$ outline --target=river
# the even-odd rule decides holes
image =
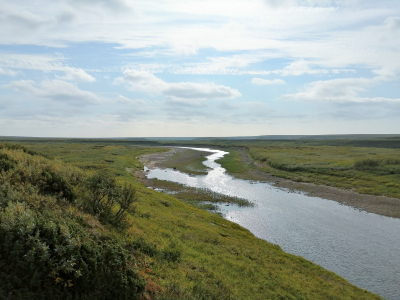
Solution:
[[[229,153],[224,151],[202,148],[190,148],[197,150],[204,150],[213,152],[204,163],[210,170],[207,175],[191,176],[172,169],[153,169],[148,171],[147,177],[176,182],[192,187],[206,188],[219,193],[244,198],[254,203],[255,207],[241,207],[223,204],[219,206],[225,218],[238,224],[248,229],[256,236],[269,242],[280,245],[284,251],[303,257],[323,267],[336,273],[355,285],[375,293],[387,299],[393,300],[400,299],[400,220],[358,210],[333,201],[315,197],[310,197],[300,193],[294,193],[284,189],[277,188],[265,182],[260,182],[238,179],[226,174],[226,170],[214,161]]]

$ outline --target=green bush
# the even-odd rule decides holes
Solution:
[[[10,202],[7,208],[0,211],[0,299],[7,299],[105,299],[137,299],[144,289],[145,283],[133,267],[134,263],[133,258],[121,246],[106,239],[101,240],[94,235],[89,233],[72,220],[48,213],[46,217],[31,210],[23,204]]]
[[[168,249],[170,250],[166,250],[162,251],[162,258],[169,262],[173,263],[180,262],[181,258],[181,253],[179,250],[173,249]]]
[[[66,198],[70,203],[74,201],[76,197],[70,184],[68,184],[66,180],[58,174],[51,170],[43,170],[40,174],[39,178],[36,182],[39,186],[41,193],[48,195],[53,195],[59,198]]]
[[[4,153],[0,153],[0,172],[4,171],[5,172],[9,171],[11,169],[15,166],[17,162],[9,157],[8,155]]]
[[[122,187],[117,185],[113,176],[106,172],[101,171],[88,178],[86,182],[86,187],[89,192],[89,198],[87,202],[88,206],[87,208],[95,215],[99,216],[100,220],[116,225],[120,225],[124,219],[125,213],[137,199],[136,190],[130,185],[126,185]],[[118,204],[118,210],[114,215],[112,211],[114,204]]]
[[[354,164],[354,168],[357,170],[366,170],[375,168],[379,166],[381,162],[380,160],[374,159],[364,159],[362,160],[356,161]]]
[[[156,256],[159,252],[157,249],[156,245],[155,245],[151,243],[147,243],[143,238],[138,238],[140,239],[135,240],[133,244],[128,247],[129,248],[133,248],[134,250],[138,250],[144,254],[148,255],[152,257]]]

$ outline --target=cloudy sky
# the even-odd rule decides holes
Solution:
[[[0,136],[86,137],[201,136],[224,136],[290,134],[400,133],[400,2],[396,0],[157,0],[146,1],[125,0],[0,0]]]

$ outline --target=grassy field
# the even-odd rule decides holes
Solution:
[[[61,230],[49,231],[73,239],[73,251],[81,251],[84,243],[98,247],[104,243],[130,257],[118,270],[127,270],[128,277],[135,282],[142,299],[380,299],[379,297],[352,285],[340,277],[304,259],[283,252],[280,247],[254,237],[249,231],[219,216],[197,208],[174,197],[148,189],[125,170],[129,167],[139,171],[143,167],[137,157],[143,154],[161,150],[149,147],[115,144],[111,142],[36,142],[23,143],[30,150],[10,149],[3,145],[0,150],[3,172],[1,176],[2,188],[0,195],[0,233],[9,232],[12,223],[16,229],[24,219],[29,229],[36,225],[30,221],[33,217],[42,220],[45,228],[60,226]],[[118,185],[131,184],[138,196],[137,201],[128,209],[123,226],[104,221],[84,207],[88,196],[87,183],[99,169],[114,174]],[[102,274],[86,274],[84,268],[80,271],[83,275],[69,276],[70,269],[66,267],[55,277],[44,276],[47,290],[70,291],[71,296],[86,292],[97,293],[90,282]],[[0,268],[1,284],[0,293],[9,291],[8,274],[3,272],[12,261],[3,261],[5,248],[1,245]],[[49,241],[37,232],[36,239],[44,248]],[[49,190],[49,176],[58,182]],[[110,280],[119,277],[105,272],[104,276]],[[45,257],[41,259],[29,261],[44,265]],[[78,231],[83,238],[79,243],[75,239]],[[50,296],[39,296],[30,299],[51,299]],[[112,213],[118,211],[119,207],[116,203],[111,209]],[[126,299],[111,294],[108,299]],[[51,160],[29,150],[40,151]],[[71,201],[64,200],[66,194],[71,195]],[[88,285],[81,284],[83,279],[88,280]],[[58,192],[60,188],[72,194]],[[100,300],[102,294],[93,295]],[[39,293],[32,289],[33,296]],[[32,240],[36,236],[32,230]],[[68,236],[67,227],[72,233]],[[18,290],[11,290],[15,295]],[[103,270],[113,270],[108,267]]]
[[[359,193],[400,198],[400,151],[396,149],[361,147],[321,146],[305,146],[301,147],[279,146],[272,146],[268,147],[250,147],[248,153],[257,163],[257,168],[265,172],[273,174],[277,176],[301,182],[312,182],[317,184],[328,185],[341,188],[352,189]]]
[[[220,164],[226,169],[228,173],[235,174],[239,175],[240,174],[246,173],[249,169],[248,163],[250,163],[242,156],[246,155],[243,151],[239,151],[233,149],[229,151],[229,154],[227,154],[222,158],[216,161],[216,162]]]

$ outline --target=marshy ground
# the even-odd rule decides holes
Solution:
[[[243,179],[265,181],[271,183],[278,188],[287,189],[291,192],[303,192],[312,197],[318,197],[331,200],[369,212],[391,217],[400,218],[400,199],[392,197],[363,194],[357,192],[352,189],[345,189],[312,182],[302,182],[288,178],[285,178],[273,175],[273,171],[263,172],[267,167],[267,163],[254,160],[250,158],[245,150],[240,148],[233,151],[224,158],[219,161],[232,175]],[[142,163],[149,168],[175,168],[179,171],[195,175],[207,173],[207,168],[201,163],[210,152],[185,149],[184,148],[175,147],[166,152],[143,155],[140,158]],[[172,185],[172,183],[162,183],[161,181],[149,180],[143,174],[138,176],[149,185],[157,188],[166,189],[165,185]],[[174,191],[184,187],[176,184],[175,184]],[[209,194],[205,201],[209,201]]]
[[[146,171],[140,171],[135,173],[142,183],[149,187],[162,191],[168,194],[172,194],[181,201],[188,203],[196,207],[213,212],[218,213],[218,208],[217,203],[235,204],[241,206],[253,206],[253,203],[241,198],[228,196],[211,191],[207,189],[200,189],[185,186],[181,184],[168,181],[153,179],[148,179],[145,175]],[[204,151],[200,151],[177,147],[165,152],[149,154],[140,156],[140,160],[148,169],[159,168],[172,168],[191,175],[202,175],[207,174],[208,168],[202,162],[206,160],[205,156],[212,154],[212,152]]]

